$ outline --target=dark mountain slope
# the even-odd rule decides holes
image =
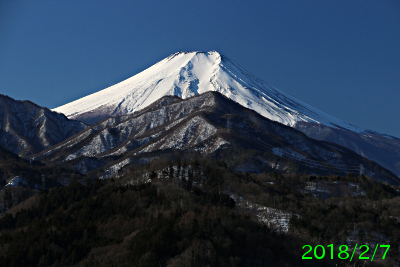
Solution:
[[[296,129],[304,133],[308,136],[317,140],[329,141],[346,147],[354,151],[360,155],[378,163],[383,167],[391,171],[399,176],[400,174],[400,139],[392,136],[387,136],[371,131],[366,131],[361,134],[354,132],[344,128],[335,128],[319,124],[307,122],[298,122],[295,126]]]
[[[43,186],[42,176],[45,176],[45,189],[68,184],[72,177],[83,181],[87,179],[75,171],[58,166],[56,167],[48,167],[41,163],[35,161],[31,161],[21,158],[17,155],[0,146],[0,215],[13,206],[23,201],[32,195],[36,194]]]
[[[85,124],[81,122],[67,119],[64,115],[39,106],[29,101],[18,101],[4,95],[0,95],[0,145],[18,155],[27,157],[33,153],[37,153],[48,147],[56,144],[86,128]]]

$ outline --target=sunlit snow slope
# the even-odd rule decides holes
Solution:
[[[93,123],[110,116],[127,114],[145,108],[155,101],[166,95],[175,95],[184,99],[188,97],[209,91],[217,91],[245,107],[256,111],[265,117],[293,127],[299,121],[320,123],[332,127],[338,126],[359,132],[363,130],[331,116],[296,99],[269,85],[245,70],[226,57],[215,51],[210,52],[180,52],[173,54],[142,72],[124,81],[103,90],[54,109],[54,111],[64,113],[69,119],[78,119],[88,123]]]

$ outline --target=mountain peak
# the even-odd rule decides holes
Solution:
[[[333,127],[337,126],[359,132],[363,130],[333,117],[296,99],[273,87],[250,73],[228,58],[214,50],[207,52],[197,51],[193,52],[185,51],[180,51],[171,55],[163,60],[132,77],[115,85],[57,108],[54,110],[65,114],[67,117],[81,120],[87,123],[94,123],[106,117],[127,114],[145,108],[155,101],[166,95],[175,95],[183,99],[209,91],[217,91],[245,107],[249,108],[270,119],[291,126],[301,121],[319,123]]]
[[[194,55],[201,54],[210,55],[214,54],[218,55],[222,56],[221,55],[218,51],[214,50],[212,50],[207,52],[203,51],[179,51],[172,54],[168,57],[166,58],[172,58],[178,55],[185,55],[190,54]]]

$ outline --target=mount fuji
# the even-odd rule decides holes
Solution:
[[[334,117],[295,98],[272,86],[253,75],[227,57],[215,51],[208,52],[178,52],[171,55],[145,70],[132,77],[105,89],[59,107],[53,110],[64,114],[70,119],[79,120],[91,125],[112,116],[119,116],[136,112],[147,107],[164,96],[174,95],[184,99],[210,91],[216,91],[245,107],[253,110],[267,118],[292,127],[315,139],[328,141],[348,147],[359,154],[376,162],[400,176],[400,139],[360,128]]]
[[[209,91],[217,91],[245,107],[254,110],[263,116],[286,125],[293,126],[299,121],[319,123],[330,126],[338,126],[357,131],[363,130],[333,117],[301,101],[296,99],[273,87],[253,75],[228,58],[215,51],[208,52],[177,52],[140,73],[117,84],[95,93],[59,107],[53,110],[65,114],[68,118],[80,120],[92,124],[104,118],[132,113],[148,106],[162,97],[168,95],[176,95],[183,99]]]

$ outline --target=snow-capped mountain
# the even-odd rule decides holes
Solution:
[[[362,129],[327,114],[291,96],[259,79],[228,58],[215,51],[209,52],[180,52],[173,54],[142,72],[117,84],[105,89],[54,109],[55,111],[63,113],[69,118],[83,121],[92,124],[109,117],[129,114],[143,109],[162,97],[168,95],[174,95],[184,99],[204,92],[215,91],[222,94],[243,106],[253,110],[267,118],[295,128],[315,139],[329,141],[348,147],[359,154],[377,162],[400,176],[400,139],[382,134]]]
[[[63,115],[43,107],[41,107],[29,101],[18,101],[4,95],[0,95],[0,145],[12,152],[21,156],[28,156],[34,153],[37,153],[48,147],[52,146],[85,129],[87,126],[83,123],[79,121],[70,120]]]
[[[315,122],[330,126],[336,125],[353,130],[362,130],[333,117],[303,102],[292,97],[262,81],[226,57],[215,51],[209,52],[178,52],[168,57],[140,73],[113,86],[54,109],[72,119],[78,119],[88,123],[96,122],[107,117],[135,112],[148,106],[165,95],[175,95],[185,99],[192,96],[209,91],[216,91],[235,101],[243,106],[256,111],[265,117],[289,126],[294,126],[298,121]]]
[[[223,160],[232,168],[242,171],[255,171],[278,170],[284,172],[296,171],[291,165],[298,166],[297,171],[306,171],[319,174],[358,172],[361,163],[366,168],[384,176],[383,180],[398,185],[400,180],[391,173],[372,162],[341,146],[315,140],[292,128],[270,120],[251,110],[245,108],[217,92],[207,92],[183,100],[176,96],[166,96],[156,101],[149,106],[137,112],[117,117],[111,117],[91,126],[74,136],[35,155],[34,159],[46,162],[57,162],[74,168],[82,172],[100,168],[106,170],[104,177],[111,177],[128,164],[165,155],[169,158],[175,153],[202,155]]]

